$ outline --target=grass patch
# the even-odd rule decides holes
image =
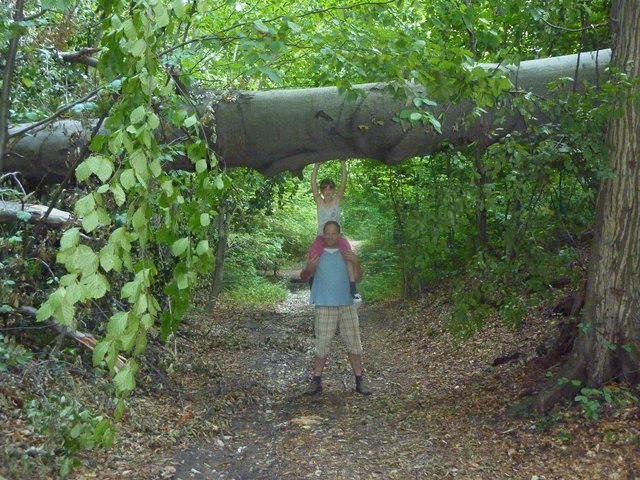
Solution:
[[[392,273],[375,273],[366,275],[358,286],[358,291],[362,296],[365,301],[372,302],[383,301],[397,298],[402,296],[402,279]]]
[[[282,282],[272,283],[260,277],[254,277],[249,285],[235,285],[232,289],[224,291],[221,295],[222,300],[230,301],[237,304],[253,307],[273,307],[278,303],[286,299],[288,291]]]

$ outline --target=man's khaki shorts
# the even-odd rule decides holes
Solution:
[[[340,335],[347,348],[348,353],[355,354],[362,354],[362,348],[359,329],[359,319],[357,313],[357,308],[355,304],[346,306],[330,307],[316,306],[315,311],[315,355],[325,357],[329,354],[331,342],[335,334],[338,325],[340,330]]]

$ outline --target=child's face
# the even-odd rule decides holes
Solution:
[[[329,184],[322,187],[321,186],[321,191],[323,195],[323,196],[328,197],[326,196],[330,197],[334,195],[334,187],[331,185]]]

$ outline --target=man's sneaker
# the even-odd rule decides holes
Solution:
[[[358,381],[356,381],[356,386],[355,391],[363,395],[369,395],[373,392],[369,386],[367,381],[363,378],[362,380]]]
[[[318,381],[314,379],[310,383],[307,388],[304,392],[304,395],[315,395],[321,393],[323,389],[320,381]]]
[[[358,293],[356,293],[352,296],[355,303],[360,303],[362,302],[362,298],[360,294]]]

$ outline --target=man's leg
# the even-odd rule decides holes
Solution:
[[[362,355],[358,354],[347,354],[352,367],[355,377],[356,386],[355,391],[363,395],[370,395],[372,391],[368,383],[364,378],[362,372]]]
[[[349,361],[353,370],[353,372],[356,377],[361,376],[362,376],[362,355],[360,354],[355,354],[349,353],[348,356]]]
[[[314,361],[314,376],[319,377],[321,377],[326,361],[327,357],[325,355],[324,357],[320,356],[315,356]]]
[[[367,383],[363,378],[362,365],[362,348],[359,329],[359,321],[356,307],[352,305],[350,306],[340,307],[340,330],[342,338],[347,346],[348,358],[353,370],[356,382],[356,386],[355,390],[359,393],[364,395],[368,395],[372,393]]]
[[[315,353],[313,370],[314,374],[313,379],[305,391],[305,395],[313,395],[322,392],[321,378],[328,354],[331,341],[335,333],[337,325],[338,316],[336,307],[316,307],[315,312],[315,322],[314,326],[315,340]]]
[[[313,378],[304,393],[306,395],[313,395],[321,393],[323,389],[321,381],[322,377],[322,373],[326,362],[326,357],[316,356],[314,358],[314,366],[313,370],[314,374]]]

